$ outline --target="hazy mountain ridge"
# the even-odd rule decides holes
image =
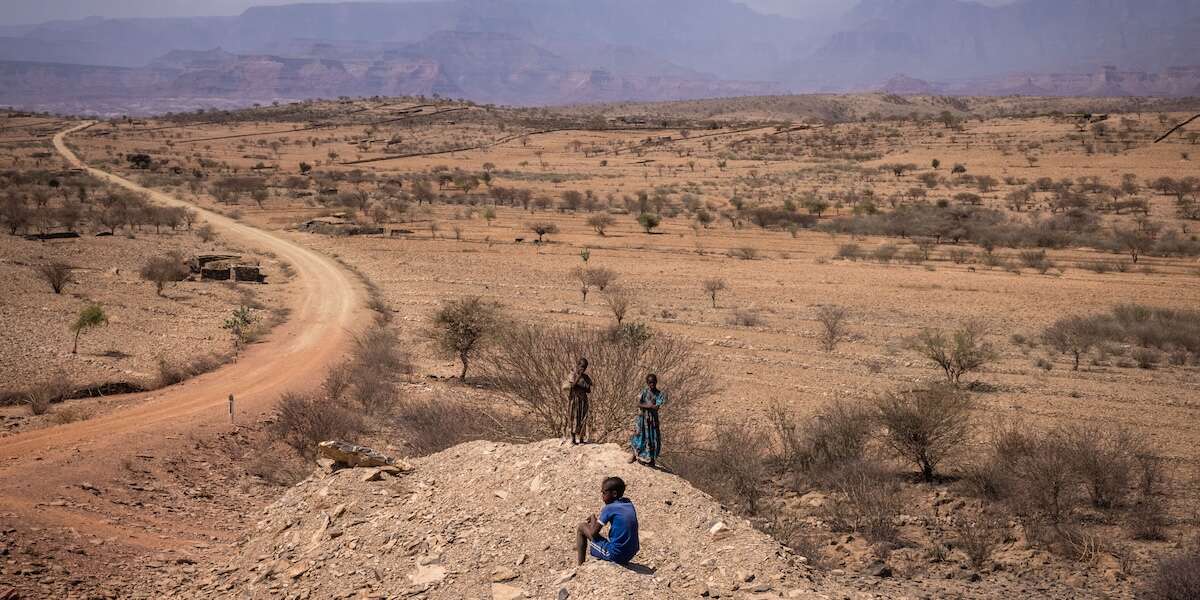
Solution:
[[[776,74],[778,78],[797,87],[838,89],[861,86],[901,73],[924,79],[957,80],[1005,77],[1014,72],[1059,73],[1063,72],[1092,73],[1108,64],[1129,70],[1155,71],[1196,64],[1200,55],[1200,3],[1183,0],[1027,0],[1010,5],[993,7],[950,0],[864,0],[844,16],[828,42],[810,56],[802,58]]]
[[[131,67],[140,73],[119,75],[144,83],[135,92],[149,98],[215,97],[234,103],[348,95],[437,93],[506,104],[552,104],[581,101],[684,99],[718,95],[879,89],[901,74],[923,83],[913,89],[952,90],[956,93],[1016,93],[1076,94],[1082,87],[1100,94],[1194,94],[1190,71],[1170,76],[1165,69],[1200,63],[1200,3],[1183,0],[1027,0],[998,7],[957,0],[863,0],[837,17],[809,20],[764,15],[729,0],[447,0],[406,2],[361,2],[254,7],[235,17],[140,19],[89,19],[0,28],[0,60],[22,61],[5,67],[10,85],[0,91],[0,102],[44,107],[51,89],[69,99],[98,98],[113,88],[95,83],[99,73],[115,74],[111,69],[67,69],[64,64]],[[176,51],[206,52],[222,48],[224,59],[206,62],[202,54],[171,54]],[[1103,65],[1115,65],[1124,75],[1117,80],[1105,79]],[[62,63],[58,67],[38,69],[32,62]],[[13,74],[29,72],[29,82]]]

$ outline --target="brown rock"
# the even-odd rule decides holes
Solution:
[[[516,579],[520,576],[517,572],[510,568],[505,567],[501,567],[493,570],[491,578],[493,582],[499,583],[511,581]]]
[[[493,583],[491,589],[493,600],[518,600],[528,598],[527,594],[524,590],[508,585],[500,583]]]
[[[333,460],[337,465],[355,468],[360,467],[381,467],[395,464],[394,459],[370,448],[339,441],[325,441],[318,444],[318,452],[321,457]]]

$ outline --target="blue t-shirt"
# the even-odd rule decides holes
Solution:
[[[604,506],[599,515],[599,522],[603,525],[610,525],[608,547],[612,562],[621,563],[627,563],[636,555],[640,548],[639,542],[637,514],[633,504],[628,498],[621,498]]]

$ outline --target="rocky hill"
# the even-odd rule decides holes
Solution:
[[[235,555],[179,585],[172,595],[191,598],[344,598],[349,597],[514,598],[828,598],[845,596],[850,589],[808,568],[806,561],[672,474],[627,463],[627,455],[615,445],[572,446],[551,439],[526,446],[476,441],[421,459],[392,472],[371,468],[346,469],[305,479],[266,510],[257,526],[239,545]],[[591,561],[577,569],[574,564],[575,526],[600,508],[599,484],[609,474],[623,477],[640,516],[642,550],[629,567]]]

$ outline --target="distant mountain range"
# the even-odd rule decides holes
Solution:
[[[1200,95],[1200,14],[1196,0],[1027,0],[995,7],[957,0],[863,0],[839,16],[808,20],[760,14],[732,0],[445,0],[417,2],[357,2],[256,7],[238,16],[155,19],[90,19],[0,28],[0,104],[60,110],[130,113],[345,95],[437,94],[503,104],[553,104],[618,100],[656,100],[811,91],[919,90],[962,93]]]

